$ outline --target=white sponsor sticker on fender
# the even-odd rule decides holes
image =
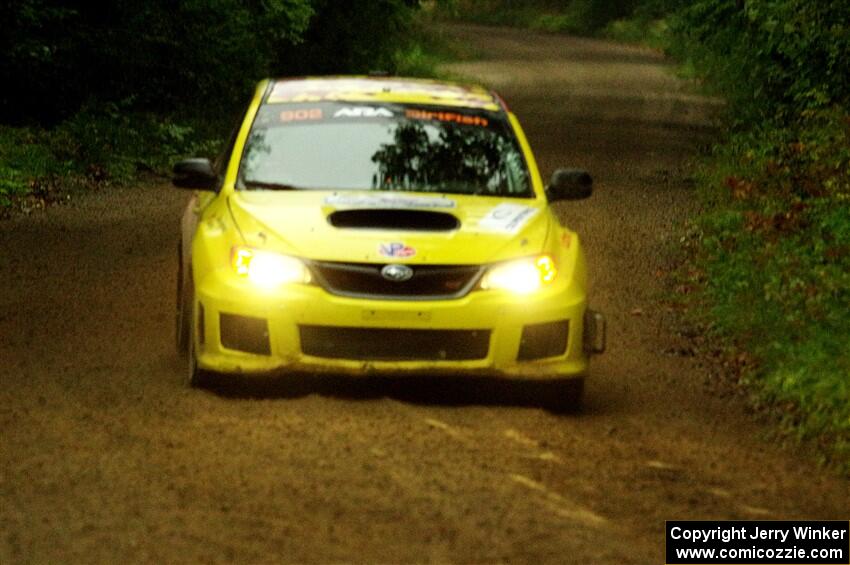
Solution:
[[[518,204],[504,203],[494,208],[483,218],[479,222],[479,226],[482,230],[509,233],[516,233],[531,219],[539,212],[538,208]]]
[[[354,195],[335,194],[326,198],[324,204],[340,208],[373,208],[396,209],[425,209],[456,208],[456,201],[442,197],[429,197],[407,196],[394,194]]]

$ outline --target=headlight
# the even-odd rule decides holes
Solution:
[[[290,283],[309,283],[311,279],[310,272],[302,261],[295,258],[271,252],[244,247],[235,247],[232,253],[232,266],[238,275],[245,277],[258,286],[265,288],[271,288]]]
[[[527,294],[534,293],[555,280],[557,272],[553,259],[547,255],[530,257],[512,261],[491,267],[483,278],[480,287],[486,290],[494,289],[507,290],[519,294]]]

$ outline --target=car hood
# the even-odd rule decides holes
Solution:
[[[551,220],[545,203],[530,199],[510,199],[479,196],[381,192],[275,191],[236,191],[229,199],[230,210],[246,244],[314,260],[380,263],[393,262],[443,264],[474,264],[497,261],[542,252]]]

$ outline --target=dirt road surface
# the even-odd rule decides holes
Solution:
[[[587,167],[597,176],[597,194],[586,202],[562,205],[563,218],[583,235],[592,272],[593,303],[610,317],[610,350],[594,364],[583,412],[559,417],[514,396],[515,388],[447,381],[300,379],[297,385],[258,382],[212,391],[190,390],[184,383],[185,363],[174,354],[172,325],[178,217],[187,195],[160,183],[90,196],[41,214],[0,222],[0,427],[0,562],[437,562],[662,563],[665,519],[848,519],[848,482],[816,467],[810,456],[776,444],[737,400],[710,393],[695,359],[669,354],[682,344],[664,328],[656,300],[663,284],[656,276],[675,226],[693,211],[693,197],[675,174],[704,133],[704,113],[712,104],[686,93],[653,52],[601,42],[513,31],[455,27],[453,33],[482,54],[482,60],[453,65],[450,70],[486,81],[501,90],[525,125],[545,174],[562,165]]]

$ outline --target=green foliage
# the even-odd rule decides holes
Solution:
[[[768,126],[736,135],[728,144],[718,147],[704,173],[704,199],[708,207],[699,224],[698,268],[705,273],[704,294],[712,327],[757,358],[759,370],[751,376],[751,383],[771,406],[783,406],[781,416],[802,436],[818,439],[839,463],[850,461],[850,360],[847,350],[850,322],[847,311],[850,300],[850,116],[842,110],[805,112],[795,127]]]
[[[573,20],[579,28],[574,31],[580,32],[582,28],[586,32],[595,32],[601,29],[610,22],[628,15],[632,13],[637,4],[636,0],[605,1],[601,0],[573,0],[566,5],[566,17]]]
[[[563,32],[584,35],[592,35],[614,20],[631,14],[637,5],[639,0],[606,1],[602,0],[536,0],[528,1],[506,0],[447,0],[438,5],[444,17],[483,24],[520,26],[552,32]]]
[[[699,172],[704,213],[698,218],[696,247],[686,270],[697,275],[703,292],[690,295],[707,328],[714,328],[728,347],[752,361],[744,380],[765,407],[773,410],[794,434],[817,441],[827,457],[850,470],[850,359],[846,345],[850,339],[850,165],[850,74],[843,68],[850,55],[850,4],[842,0],[642,0],[629,18],[608,24],[606,35],[662,47],[680,61],[683,72],[727,100],[726,128],[731,135],[716,147]]]
[[[415,27],[413,18],[419,3],[415,0],[169,0],[97,2],[42,0],[23,0],[0,3],[4,32],[0,37],[0,114],[0,142],[0,206],[8,205],[11,199],[46,187],[128,182],[141,170],[166,172],[171,161],[180,156],[209,154],[214,143],[232,127],[232,115],[241,110],[258,79],[274,76],[401,70],[418,75],[432,74],[435,62],[424,48],[423,32]]]
[[[252,85],[264,76],[366,72],[378,69],[391,72],[401,54],[411,47],[410,25],[419,2],[412,0],[191,0],[176,2],[169,0],[117,0],[107,3],[46,0],[23,0],[0,3],[0,18],[4,23],[4,32],[0,39],[0,82],[6,86],[0,93],[0,123],[53,125],[86,106],[112,102],[139,111],[169,112],[203,111],[210,114],[242,104]]]
[[[413,44],[414,36],[410,33],[413,17],[419,3],[413,0],[313,0],[312,4],[315,14],[303,36],[303,42],[287,50],[287,56],[279,61],[274,74],[299,75],[314,74],[363,73],[374,71],[391,72],[395,70],[395,64],[399,51],[406,51]]]
[[[134,180],[141,170],[165,175],[180,156],[191,155],[214,156],[222,144],[216,128],[207,123],[178,123],[150,113],[124,113],[108,105],[104,114],[104,109],[84,109],[53,128],[0,126],[0,207],[10,205],[14,199],[20,199],[30,195],[45,200],[54,200],[70,189],[83,188],[96,185],[125,184]]]
[[[140,110],[167,111],[198,104],[199,99],[216,111],[243,96],[247,88],[276,64],[283,50],[300,39],[313,14],[309,0],[266,0],[258,3],[235,0],[194,0],[176,3],[166,0],[146,2],[122,0],[106,3],[74,1],[25,0],[3,4],[0,10],[5,29],[0,43],[4,56],[0,61],[0,83],[14,86],[0,91],[0,120],[6,123],[37,120],[49,124],[75,113],[84,103],[121,102]]]
[[[45,144],[33,143],[33,134],[29,130],[0,127],[0,208],[10,205],[12,197],[20,197],[26,194],[32,187],[32,178],[40,178],[60,172],[62,164],[56,160]]]
[[[727,340],[755,357],[756,367],[748,376],[749,384],[797,435],[819,441],[826,455],[850,468],[850,358],[846,347],[850,334],[850,179],[850,76],[843,67],[850,53],[850,3],[832,0],[751,0],[744,2],[700,0],[673,6],[665,17],[670,26],[665,45],[710,89],[727,99],[730,139],[717,147],[703,170],[703,199],[706,211],[700,219],[700,242],[692,268],[706,275],[703,287],[707,320]],[[649,8],[645,13],[654,18],[659,12]]]
[[[676,39],[672,50],[680,59],[689,59],[714,88],[730,101],[730,113],[738,127],[744,127],[767,120],[792,121],[800,110],[821,109],[838,104],[846,107],[850,101],[850,73],[846,73],[846,62],[850,56],[850,4],[842,0],[753,0],[733,3],[716,0],[699,0],[673,13],[671,22]]]
[[[605,27],[602,32],[605,37],[626,43],[644,44],[657,49],[666,49],[670,43],[670,30],[667,20],[641,17],[620,19],[609,22]]]
[[[436,69],[439,59],[427,47],[420,44],[415,44],[405,49],[399,50],[393,55],[392,66],[398,75],[402,76],[421,77],[433,77],[437,73]]]

